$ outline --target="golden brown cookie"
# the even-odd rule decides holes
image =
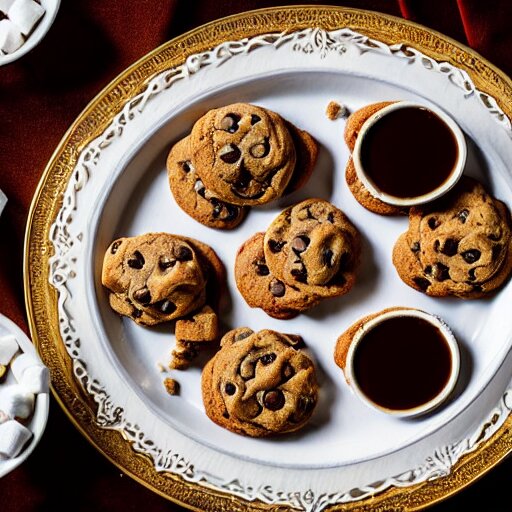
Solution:
[[[231,229],[240,224],[247,214],[248,208],[227,203],[214,196],[204,185],[195,170],[195,166],[192,160],[192,153],[189,142],[191,137],[187,137],[174,144],[167,158],[167,169],[170,188],[175,199],[180,208],[197,221],[206,226],[219,229]]]
[[[355,282],[355,274],[360,252],[360,238],[357,230],[343,212],[327,201],[319,199],[308,199],[286,209],[271,223],[265,234],[264,243],[265,258],[271,273],[285,283],[296,288],[300,291],[309,293],[319,297],[332,297],[342,295],[348,292]]]
[[[508,277],[512,269],[512,242],[510,214],[505,204],[491,197],[479,182],[468,177],[463,177],[456,187],[445,196],[439,200],[424,206],[411,208],[409,215],[409,230],[400,236],[393,249],[393,262],[401,279],[410,286],[429,295],[440,297],[452,295],[462,298],[478,298],[486,295],[500,286]]]
[[[202,306],[205,301],[206,278],[193,248],[185,241],[179,237],[165,233],[150,233],[139,236],[115,240],[107,250],[104,259],[102,273],[102,284],[111,291],[109,297],[111,307],[120,314],[128,316],[138,323],[145,325],[152,325],[181,317]]]
[[[319,303],[321,298],[311,293],[300,291],[295,287],[290,286],[273,276],[267,265],[263,248],[264,238],[264,233],[256,233],[240,247],[237,253],[235,264],[235,276],[237,287],[249,306],[263,309],[270,316],[281,319],[289,319]]]
[[[282,195],[294,171],[296,162],[296,153],[294,143],[283,119],[277,113],[249,104],[237,103],[209,111],[195,123],[190,136],[193,161],[198,175],[205,186],[209,190],[217,197],[231,204],[246,206],[264,204]]]
[[[407,214],[408,209],[388,204],[374,197],[371,194],[358,177],[351,157],[347,163],[345,176],[348,187],[356,200],[364,207],[370,211],[382,215],[391,216]],[[344,138],[347,145],[352,153],[360,130],[367,119],[380,110],[395,102],[378,102],[366,106],[356,111],[348,117],[345,129]]]
[[[313,362],[304,352],[296,348],[296,340],[275,331],[263,330],[256,333],[246,327],[228,332],[221,341],[221,348],[206,365],[202,374],[202,389],[203,401],[208,417],[220,426],[237,433],[254,437],[261,437],[295,431],[303,427],[311,416],[318,400],[318,385]]]

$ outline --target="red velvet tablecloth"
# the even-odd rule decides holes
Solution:
[[[0,187],[10,200],[0,220],[0,310],[28,332],[24,301],[22,269],[25,224],[31,199],[47,161],[68,127],[95,95],[118,74],[140,57],[171,38],[208,21],[245,10],[284,4],[317,3],[313,1],[252,1],[232,0],[221,2],[206,0],[73,0],[63,1],[57,18],[48,35],[36,49],[15,63],[0,68]],[[64,510],[83,511],[130,511],[183,510],[124,475],[92,447],[75,429],[52,398],[49,422],[42,440],[30,458],[20,467],[0,480],[0,512],[23,512]],[[512,76],[512,2],[507,0],[348,0],[337,5],[375,10],[413,20],[444,33],[472,47],[508,74]],[[490,510],[494,512],[512,509],[507,496],[512,479],[512,461],[510,457],[475,484],[431,510]]]

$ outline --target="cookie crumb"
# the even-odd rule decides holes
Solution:
[[[179,394],[179,390],[180,388],[179,383],[175,380],[171,378],[166,378],[164,381],[164,385],[166,389],[167,392],[171,395],[175,395]]]
[[[158,362],[157,364],[157,368],[160,373],[165,373],[167,371],[165,367],[162,363]]]
[[[198,343],[180,340],[176,339],[176,345],[171,355],[171,360],[169,364],[169,368],[179,370],[185,370],[190,367],[193,360],[197,357],[198,353],[197,347]]]
[[[326,115],[329,119],[333,121],[337,119],[346,115],[347,113],[347,108],[343,105],[335,101],[330,101],[326,109]]]

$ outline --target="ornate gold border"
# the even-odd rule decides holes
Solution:
[[[227,40],[235,40],[272,32],[293,31],[310,27],[318,27],[328,30],[347,27],[388,44],[401,43],[416,48],[434,59],[448,62],[466,71],[478,89],[494,97],[507,116],[512,118],[512,81],[502,72],[472,50],[441,34],[416,24],[383,14],[353,9],[327,6],[294,6],[259,10],[231,16],[205,25],[176,38],[151,52],[127,69],[94,98],[69,129],[55,151],[44,172],[31,205],[25,239],[24,283],[26,304],[32,338],[45,363],[51,369],[53,394],[73,423],[94,446],[119,468],[147,487],[167,498],[193,510],[238,512],[264,510],[285,511],[288,507],[273,507],[260,502],[248,502],[183,480],[177,476],[157,473],[148,458],[126,449],[126,442],[119,432],[100,429],[94,422],[94,406],[74,380],[69,356],[66,352],[59,332],[56,291],[49,283],[49,261],[52,251],[49,234],[50,228],[62,204],[62,196],[81,150],[104,130],[126,101],[143,90],[150,77],[162,71],[182,64],[189,55],[208,50]],[[447,477],[405,488],[393,488],[370,499],[346,505],[334,506],[332,510],[366,511],[373,510],[417,510],[441,500],[463,488],[489,470],[512,451],[512,417],[509,417],[497,433],[474,452],[463,457]]]

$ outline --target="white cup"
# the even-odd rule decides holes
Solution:
[[[390,104],[378,111],[367,119],[359,131],[352,154],[352,158],[357,176],[372,196],[388,204],[403,207],[407,207],[426,203],[434,200],[445,194],[455,185],[462,175],[466,161],[467,149],[463,133],[453,119],[439,109],[408,101],[401,101]],[[362,149],[366,133],[386,115],[397,110],[412,107],[426,109],[438,116],[447,126],[453,134],[457,149],[457,156],[454,167],[448,179],[435,189],[425,194],[417,196],[404,198],[391,195],[380,189],[367,174],[362,163]],[[401,134],[397,134],[398,139]]]
[[[417,416],[433,410],[446,400],[455,387],[459,375],[460,365],[460,354],[458,344],[448,325],[438,317],[420,310],[404,308],[397,308],[390,310],[384,311],[364,324],[358,329],[353,337],[347,353],[346,364],[344,369],[345,377],[355,395],[371,408],[396,417],[404,418]],[[392,318],[411,317],[423,319],[439,330],[446,342],[449,351],[451,363],[450,372],[445,384],[438,394],[431,399],[415,407],[407,409],[391,409],[375,402],[360,388],[354,369],[354,360],[360,343],[369,332],[378,325]]]

